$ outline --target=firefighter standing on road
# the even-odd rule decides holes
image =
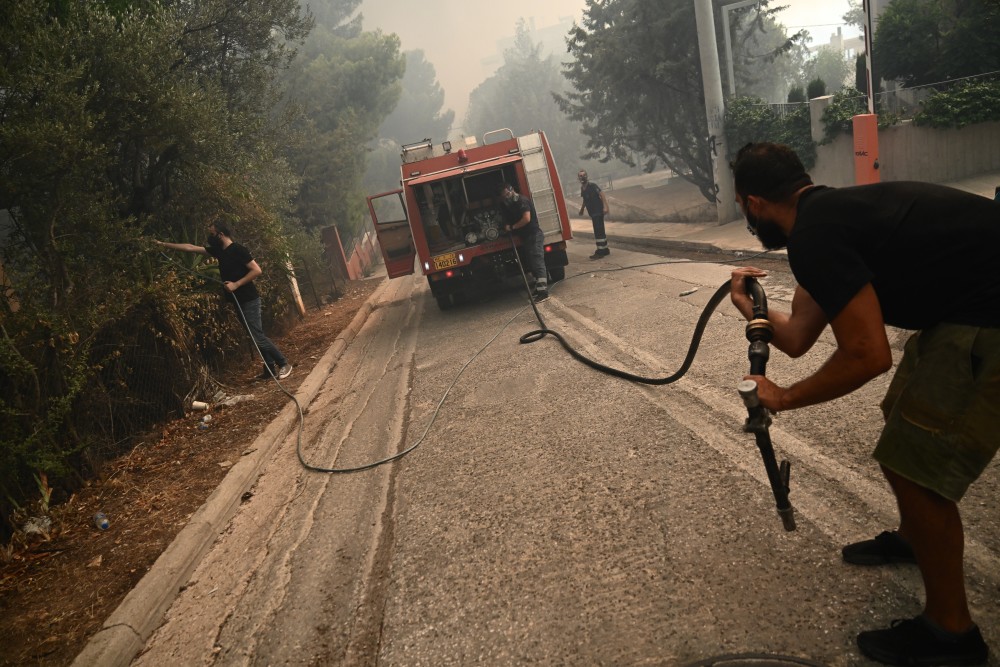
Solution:
[[[581,169],[578,174],[578,178],[581,184],[581,197],[583,201],[578,215],[583,215],[585,207],[591,219],[597,250],[589,259],[595,260],[610,255],[606,234],[604,220],[609,211],[607,200],[600,187],[595,183],[589,181],[587,172]]]
[[[535,278],[533,298],[536,302],[543,301],[548,298],[547,281],[547,272],[544,256],[544,236],[539,225],[536,211],[530,198],[516,192],[511,184],[500,185],[500,209],[504,217],[505,231],[517,234],[521,238],[520,256],[525,267]]]
[[[829,323],[837,343],[834,353],[818,371],[786,388],[755,375],[761,403],[772,411],[800,408],[844,396],[893,367],[885,325],[914,330],[881,406],[886,422],[873,454],[895,495],[900,515],[899,530],[844,547],[843,559],[854,564],[917,563],[927,593],[922,615],[856,636],[859,649],[871,659],[894,665],[973,665],[987,662],[989,649],[969,612],[963,570],[964,532],[957,503],[998,451],[1000,439],[1000,277],[995,268],[995,248],[1000,246],[1000,204],[973,194],[929,183],[897,182],[838,188],[814,186],[797,155],[787,146],[765,143],[744,146],[733,163],[736,197],[751,230],[767,249],[785,247],[797,285],[789,313],[769,312],[774,329],[773,345],[793,358],[808,352]],[[767,275],[748,266],[732,272],[731,295],[734,304],[748,320],[753,308],[745,291],[745,278]]]

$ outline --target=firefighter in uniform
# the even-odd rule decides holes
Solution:
[[[589,259],[597,260],[610,254],[605,230],[604,219],[609,210],[607,201],[600,187],[595,183],[589,181],[587,172],[581,169],[578,174],[578,178],[581,184],[581,197],[583,201],[578,215],[583,215],[585,207],[591,219],[597,250]]]
[[[544,235],[538,222],[537,214],[531,199],[516,192],[508,182],[500,186],[500,207],[505,223],[505,231],[516,234],[521,238],[520,256],[525,267],[535,278],[533,300],[539,302],[548,298],[547,281],[547,272],[544,256]]]

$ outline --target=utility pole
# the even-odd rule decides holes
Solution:
[[[718,220],[721,225],[737,219],[734,188],[732,175],[728,165],[724,123],[725,109],[713,11],[711,0],[694,0],[697,33],[709,134],[708,141],[712,152],[713,172],[716,189]]]

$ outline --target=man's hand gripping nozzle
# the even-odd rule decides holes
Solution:
[[[776,503],[777,510],[786,531],[795,531],[794,511],[788,498],[789,491],[790,463],[786,460],[778,466],[769,433],[771,421],[770,413],[759,401],[756,381],[744,380],[738,384],[737,388],[748,410],[748,417],[742,430],[753,433],[764,463],[765,468]],[[769,343],[773,336],[773,327],[767,318],[767,305],[764,290],[754,278],[747,278],[746,283],[747,292],[753,302],[753,317],[746,327],[746,336],[749,342],[750,375],[765,375],[767,361],[769,357]]]

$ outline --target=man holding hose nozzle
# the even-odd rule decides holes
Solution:
[[[857,635],[859,650],[876,661],[896,665],[973,665],[987,662],[988,648],[968,609],[963,570],[964,533],[957,503],[997,452],[1000,441],[1000,274],[995,269],[995,249],[1000,246],[1000,204],[984,197],[929,183],[895,182],[840,188],[814,186],[797,155],[786,146],[763,143],[745,145],[732,163],[737,201],[752,233],[769,249],[787,247],[789,263],[798,284],[788,313],[768,311],[774,329],[773,346],[795,358],[809,350],[829,323],[836,340],[836,351],[817,372],[787,387],[779,387],[762,376],[754,376],[762,405],[775,412],[799,408],[844,396],[893,366],[885,325],[914,330],[881,406],[886,423],[873,453],[896,498],[900,516],[899,529],[843,548],[844,561],[865,566],[905,561],[918,564],[927,595],[922,615]],[[753,309],[744,284],[747,277],[765,277],[766,272],[750,267],[733,270],[730,298],[748,320]],[[915,270],[917,263],[934,270]]]
[[[516,192],[510,183],[502,183],[498,188],[500,207],[505,223],[505,232],[517,234],[521,240],[520,256],[524,267],[531,272],[535,279],[534,291],[532,296],[535,303],[548,299],[547,280],[547,271],[544,255],[544,235],[540,227],[534,205],[529,198]]]
[[[220,222],[208,226],[208,245],[204,247],[192,244],[156,241],[160,246],[173,250],[195,253],[213,257],[218,260],[220,275],[226,295],[232,298],[238,315],[250,333],[264,359],[265,367],[258,379],[285,378],[291,374],[292,367],[278,348],[263,332],[260,297],[253,280],[262,274],[262,269],[244,246],[233,241],[229,228]]]

